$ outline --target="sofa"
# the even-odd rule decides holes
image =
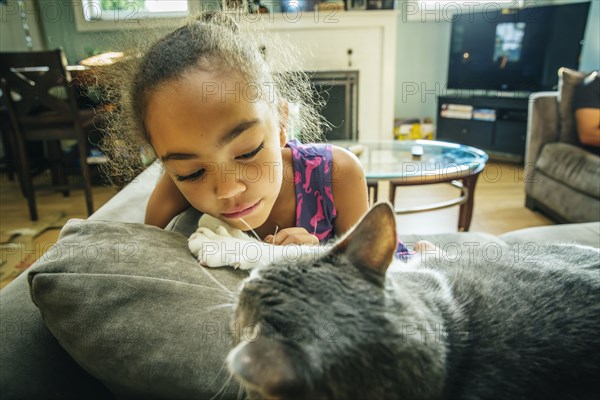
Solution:
[[[585,150],[581,147],[578,139],[572,106],[572,99],[575,87],[583,80],[586,74],[563,67],[559,72],[559,91],[533,93],[529,99],[529,105],[525,173],[526,206],[531,209],[541,211],[559,223],[570,223],[596,221],[600,221],[600,157]]]
[[[1,347],[0,352],[0,393],[3,400],[20,399],[207,398],[238,398],[239,386],[230,380],[223,362],[229,348],[232,329],[228,323],[235,292],[247,273],[228,268],[202,269],[187,249],[187,236],[194,230],[199,214],[190,209],[174,219],[165,231],[141,224],[149,194],[160,173],[160,168],[154,164],[86,220],[70,220],[63,229],[59,241],[31,267],[0,292]],[[549,241],[568,241],[600,247],[600,221],[582,224],[569,224],[526,229],[497,236],[483,233],[467,232],[427,235],[406,235],[402,238],[408,246],[419,240],[428,240],[449,251],[476,246],[488,247],[493,250],[508,251]]]

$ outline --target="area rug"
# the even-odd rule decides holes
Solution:
[[[68,219],[64,212],[54,212],[46,215],[38,221],[31,223],[24,227],[7,231],[0,231],[0,288],[4,287],[22,273],[46,252],[54,243],[52,242],[41,242],[37,239],[45,232],[52,229],[58,230],[62,228]]]

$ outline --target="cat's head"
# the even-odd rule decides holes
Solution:
[[[277,263],[257,270],[244,282],[236,308],[233,328],[236,346],[228,355],[228,365],[231,372],[254,397],[290,399],[295,398],[356,398],[362,395],[355,390],[360,387],[370,397],[388,397],[390,388],[385,383],[401,378],[393,367],[381,369],[379,365],[394,366],[399,353],[392,348],[398,342],[388,337],[393,330],[390,326],[384,291],[386,271],[393,259],[397,244],[394,212],[388,204],[378,204],[372,208],[354,228],[331,249],[320,257],[310,256],[298,261]]]

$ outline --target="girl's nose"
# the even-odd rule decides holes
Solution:
[[[216,183],[215,191],[217,199],[221,200],[222,199],[232,198],[246,190],[246,185],[242,181],[238,179],[237,173],[230,172],[232,173],[218,174],[220,175]]]

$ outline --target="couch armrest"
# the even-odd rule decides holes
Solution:
[[[526,168],[533,168],[542,148],[545,143],[558,141],[559,137],[559,127],[558,92],[538,92],[530,95],[529,102],[525,163]]]
[[[143,223],[147,204],[150,196],[158,180],[162,174],[162,167],[159,162],[155,162],[135,178],[105,204],[89,217],[90,220],[99,220],[125,222],[139,223]]]
[[[517,243],[521,243],[540,244],[556,242],[566,242],[600,248],[600,222],[591,222],[587,223],[582,223],[542,226],[521,229],[503,234],[499,238],[510,244]]]
[[[59,343],[46,326],[39,309],[32,302],[26,273],[23,273],[0,291],[0,399],[115,399],[114,395],[109,392],[100,381],[93,377],[79,366]]]

